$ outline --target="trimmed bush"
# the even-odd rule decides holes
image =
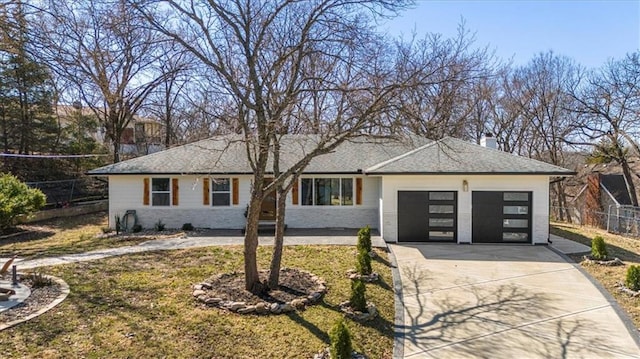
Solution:
[[[135,233],[141,232],[143,228],[142,227],[140,224],[135,224],[132,228],[132,232]]]
[[[14,176],[9,174],[0,174],[0,232],[14,226],[16,217],[23,215],[30,215],[44,206],[46,202],[46,196],[38,189],[31,188]]]
[[[185,231],[192,231],[194,228],[192,224],[190,223],[184,223],[182,226],[182,230]]]
[[[605,242],[603,237],[601,236],[597,236],[595,237],[594,237],[591,243],[591,254],[594,259],[598,260],[602,260],[606,259],[608,254],[607,251]]]
[[[640,291],[640,266],[636,265],[631,265],[628,269],[626,275],[625,285],[630,289],[636,291]]]
[[[330,354],[332,359],[351,359],[353,349],[352,348],[351,337],[348,329],[345,324],[343,319],[340,319],[329,332],[330,340],[331,341]]]
[[[367,312],[366,299],[365,295],[366,291],[366,287],[363,281],[359,280],[353,280],[351,284],[351,291],[350,306],[354,309],[363,313]]]
[[[372,273],[371,260],[369,253],[364,248],[358,250],[358,253],[356,259],[357,260],[356,265],[356,269],[359,274],[364,275],[368,275]]]
[[[160,232],[165,230],[165,225],[161,220],[157,220],[159,221],[155,223],[154,227],[156,231]]]
[[[112,229],[110,227],[106,226],[102,227],[101,226],[101,230],[103,234],[107,234],[112,232]]]
[[[371,237],[371,231],[369,226],[368,225],[365,227],[360,229],[358,233],[357,247],[359,251],[363,249],[367,252],[371,252],[372,248]]]

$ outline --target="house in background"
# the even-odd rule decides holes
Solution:
[[[124,158],[130,158],[157,152],[165,149],[164,140],[165,127],[163,123],[155,119],[145,117],[135,116],[123,131],[120,138],[120,152]],[[79,103],[71,105],[64,105],[60,104],[56,106],[56,113],[61,126],[65,127],[78,120],[79,116],[97,118],[95,114],[89,107],[84,107]],[[106,139],[104,126],[97,125],[94,132],[87,134],[99,143],[104,144],[109,148],[110,142]],[[99,123],[96,118],[95,123]]]
[[[600,227],[607,228],[607,215],[613,215],[617,217],[624,217],[628,215],[632,215],[638,210],[634,210],[626,179],[622,174],[604,174],[597,172],[589,174],[586,178],[586,183],[578,192],[569,204],[572,220],[577,223]]]
[[[571,170],[496,150],[494,138],[484,138],[482,146],[451,138],[434,141],[414,137],[397,141],[383,140],[356,140],[344,143],[331,153],[314,158],[288,196],[286,223],[289,228],[357,228],[369,225],[378,230],[387,242],[519,243],[542,244],[549,243],[549,177],[573,175]],[[134,210],[142,227],[152,227],[160,220],[169,227],[180,228],[185,222],[204,228],[242,229],[245,225],[244,211],[249,201],[252,173],[241,136],[218,136],[92,170],[88,174],[109,177],[109,221],[113,228],[115,216]],[[303,154],[316,147],[317,137],[310,135],[285,135],[282,140],[281,168],[288,168]],[[271,221],[275,210],[275,199],[271,197],[264,201],[261,220]]]

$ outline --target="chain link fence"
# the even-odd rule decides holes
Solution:
[[[75,179],[51,181],[25,182],[28,186],[39,189],[46,195],[47,199],[45,209],[69,207],[74,205],[79,202],[86,202],[104,199],[108,197],[108,185],[106,181],[91,177],[83,177]]]
[[[562,207],[552,206],[550,216],[552,221],[571,223],[581,225],[587,225],[607,230],[609,232],[634,237],[640,237],[640,207],[611,205],[603,211],[595,211],[577,207]]]

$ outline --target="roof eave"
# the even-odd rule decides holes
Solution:
[[[563,177],[573,176],[577,172],[555,172],[551,171],[547,172],[484,172],[377,172],[365,172],[365,174],[370,175],[543,175]]]

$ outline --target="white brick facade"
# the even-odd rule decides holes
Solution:
[[[245,225],[244,212],[249,201],[251,181],[251,176],[226,176],[230,178],[238,178],[238,190],[239,200],[237,205],[223,206],[203,205],[203,176],[186,175],[168,176],[172,178],[177,178],[179,182],[179,204],[175,206],[161,206],[143,205],[144,185],[144,178],[168,178],[166,176],[118,175],[109,177],[109,223],[112,229],[115,225],[115,215],[122,215],[128,210],[135,210],[139,223],[145,228],[153,228],[154,224],[161,220],[168,228],[179,228],[185,223],[189,223],[198,228],[231,229],[242,229]],[[292,228],[358,228],[368,225],[375,229],[379,221],[378,201],[379,197],[379,178],[370,178],[359,176],[362,180],[362,204],[349,206],[311,206],[293,205],[290,193],[287,200],[286,224]],[[321,177],[331,177],[352,178],[353,176],[326,175]]]

